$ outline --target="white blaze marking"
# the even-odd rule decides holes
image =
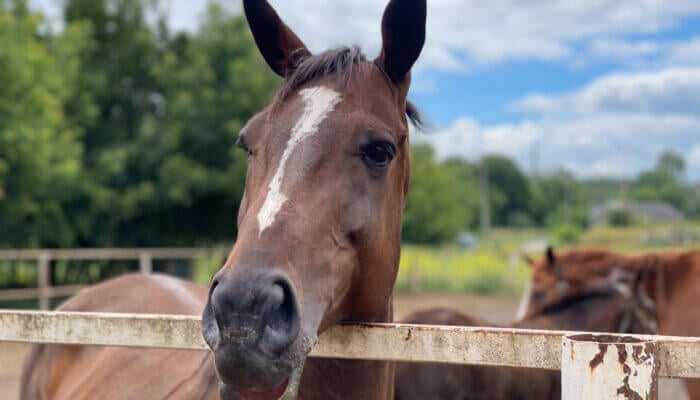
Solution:
[[[155,275],[147,275],[160,286],[174,294],[174,295],[186,305],[190,307],[194,313],[201,313],[205,305],[203,301],[192,294],[192,293],[183,283],[183,282],[175,278],[169,276],[153,274]]]
[[[523,320],[528,309],[531,296],[532,289],[532,285],[529,279],[524,289],[518,309],[516,315],[516,320]]]
[[[300,90],[300,94],[304,102],[304,109],[299,119],[293,128],[289,140],[280,160],[278,168],[269,185],[269,189],[266,199],[257,216],[259,224],[259,234],[274,223],[275,218],[282,206],[288,199],[281,191],[281,185],[287,163],[291,154],[302,140],[316,133],[320,124],[334,108],[341,98],[338,92],[322,86]]]

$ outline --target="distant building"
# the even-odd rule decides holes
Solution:
[[[589,220],[592,225],[608,224],[611,212],[618,211],[625,211],[631,214],[638,221],[645,223],[664,223],[681,222],[685,220],[683,213],[668,203],[657,201],[635,201],[609,200],[606,203],[592,207],[589,211]]]

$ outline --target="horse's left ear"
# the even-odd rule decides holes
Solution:
[[[305,45],[299,38],[281,19],[276,12],[266,0],[244,0],[243,4],[246,18],[258,48],[269,65],[278,75],[285,77],[289,71],[295,67],[295,62],[311,54]]]
[[[554,265],[556,262],[556,258],[554,250],[552,246],[548,246],[546,250],[546,258],[549,265]]]
[[[427,9],[426,0],[391,0],[385,10],[382,22],[382,35],[383,41],[382,50],[376,62],[387,74],[393,82],[399,84],[404,82],[409,76],[410,70],[418,58],[425,42],[426,22]]]

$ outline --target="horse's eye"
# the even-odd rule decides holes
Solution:
[[[249,155],[251,155],[251,152],[247,144],[242,136],[238,136],[238,137],[235,143],[235,146],[243,150]]]
[[[364,161],[369,167],[376,168],[382,168],[388,165],[393,159],[395,155],[395,150],[392,144],[385,141],[374,141],[364,146],[361,150],[361,154]]]

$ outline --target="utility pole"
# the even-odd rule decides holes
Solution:
[[[533,141],[530,146],[530,173],[533,179],[537,178],[539,173],[540,146],[540,142],[539,138]]]
[[[485,236],[489,233],[491,225],[491,214],[489,196],[489,185],[488,170],[486,161],[486,157],[482,157],[479,169],[480,175],[480,217],[480,228],[482,236]]]

